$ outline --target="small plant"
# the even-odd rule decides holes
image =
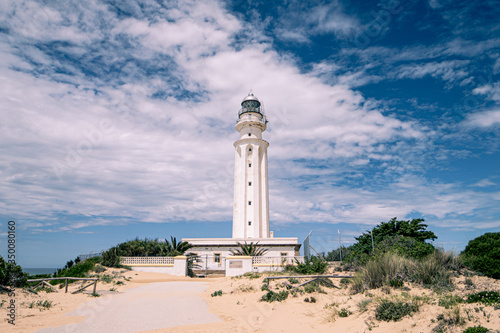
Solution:
[[[299,280],[295,278],[289,278],[288,280],[291,284],[295,284],[299,283]]]
[[[464,301],[460,296],[446,295],[438,300],[438,305],[447,308],[445,309],[449,309],[453,306],[460,303],[463,303]]]
[[[261,291],[268,291],[269,289],[268,290],[268,286],[265,282],[261,287]]]
[[[219,291],[215,291],[211,294],[211,298],[212,297],[222,296],[222,292],[223,294],[222,290],[217,290]]]
[[[261,274],[260,273],[250,272],[246,272],[248,273],[244,273],[243,276],[252,279],[260,278],[261,276]]]
[[[372,299],[367,299],[360,301],[357,305],[360,312],[362,313],[367,311],[368,304],[369,305],[372,301]]]
[[[316,303],[316,301],[317,301],[315,297],[306,297],[304,300],[304,302],[312,303]]]
[[[304,302],[305,302],[309,303],[310,301],[310,300],[307,296],[304,300]]]
[[[110,291],[115,292],[117,291],[116,288],[112,287],[114,288],[110,288]]]
[[[113,277],[110,275],[105,274],[100,277],[100,280],[105,283],[111,283],[113,281]]]
[[[352,279],[350,278],[341,278],[340,280],[340,284],[342,285],[346,285],[350,284]]]
[[[91,296],[94,297],[99,297],[102,295],[98,293],[92,293]]]
[[[402,275],[398,274],[396,274],[396,276],[392,279],[389,280],[389,285],[394,288],[400,288],[404,286],[404,281]]]
[[[495,291],[484,291],[477,293],[468,295],[467,299],[467,303],[474,303],[479,302],[484,304],[491,305],[498,303],[500,303],[500,296],[499,292]]]
[[[97,273],[101,273],[106,271],[106,268],[101,265],[97,264],[96,265],[94,268],[94,272]]]
[[[466,278],[464,282],[466,289],[472,289],[474,288],[474,284],[472,280],[473,279],[467,278]]]
[[[276,301],[280,302],[285,300],[288,298],[289,292],[285,290],[283,290],[279,292],[268,291],[265,295],[262,296],[261,301],[272,302]]]
[[[2,308],[4,303],[6,303],[6,300],[2,300],[0,304],[0,308]]]
[[[470,327],[464,330],[463,333],[486,333],[490,330],[486,328],[481,326],[473,326],[475,327]]]
[[[383,300],[380,304],[376,309],[376,319],[386,321],[397,321],[404,317],[408,315],[412,315],[413,313],[418,311],[418,306],[413,304],[401,302],[394,302],[386,300]]]
[[[341,308],[343,309],[339,310],[338,315],[339,313],[339,317],[347,317],[352,314],[352,312],[345,308]]]
[[[122,281],[119,281],[115,282],[115,285],[122,285],[125,283]]]

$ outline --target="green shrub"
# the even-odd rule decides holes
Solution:
[[[318,257],[314,256],[313,256],[308,260],[306,259],[304,263],[300,263],[296,258],[296,264],[295,266],[291,266],[290,269],[297,273],[305,275],[322,274],[326,269],[328,265],[328,263]]]
[[[101,265],[95,265],[94,270],[95,273],[101,273],[106,271],[106,268]]]
[[[487,233],[470,241],[464,250],[461,255],[466,266],[485,275],[496,279],[500,279],[500,232],[494,233]]]
[[[463,303],[464,301],[460,296],[446,295],[439,299],[438,304],[438,305],[446,308],[447,309],[448,309],[460,303]]]
[[[289,278],[288,281],[292,284],[298,284],[299,282],[299,280],[295,278]]]
[[[463,333],[486,333],[490,330],[486,328],[481,326],[473,326],[475,327],[470,327],[463,331]]]
[[[500,296],[499,292],[495,291],[484,291],[473,294],[469,294],[467,297],[467,303],[477,303],[475,302],[482,303],[487,305],[491,305],[495,304],[500,303]]]
[[[393,278],[389,280],[389,283],[391,287],[396,288],[400,288],[404,286],[404,282],[403,277],[399,274],[395,274],[397,275]]]
[[[111,283],[113,280],[113,276],[105,274],[100,277],[100,281],[104,282],[105,283]]]
[[[66,269],[59,270],[55,276],[56,277],[87,277],[90,271],[93,271],[96,263],[100,261],[101,257],[94,257],[86,260],[82,262],[79,262]],[[59,281],[51,281],[50,283],[54,285],[59,284],[65,283],[64,279]]]
[[[272,302],[276,301],[280,302],[287,299],[289,294],[289,292],[284,290],[283,291],[277,292],[269,291],[264,295],[262,296],[261,301]]]
[[[317,302],[315,301],[317,301],[315,297],[306,297],[304,300],[304,302],[315,303]]]
[[[352,314],[352,312],[345,308],[342,308],[342,309],[338,311],[339,318],[340,317],[347,317]]]
[[[347,249],[348,254],[344,260],[346,262],[355,263],[359,265],[364,265],[370,260],[372,256],[381,255],[387,252],[392,252],[408,258],[417,259],[421,259],[433,252],[435,248],[430,244],[426,243],[426,240],[433,240],[438,237],[431,231],[426,230],[427,226],[423,219],[403,220],[398,220],[394,218],[387,222],[382,222],[371,230],[364,233],[360,236],[355,238],[357,242]],[[373,251],[372,242],[372,236],[375,247],[375,251]]]
[[[243,276],[252,279],[260,278],[261,276],[261,274],[260,273],[252,272],[246,272],[248,273],[244,273]]]
[[[27,282],[28,274],[23,272],[21,266],[6,262],[0,255],[0,286],[19,287],[24,287]]]
[[[211,294],[211,298],[212,297],[222,296],[222,292],[223,294],[222,290],[219,290],[214,292]]]
[[[264,283],[261,287],[261,291],[265,291],[269,290],[267,283]]]
[[[376,319],[386,321],[397,321],[404,317],[412,314],[418,311],[418,305],[402,302],[394,302],[386,300],[383,300],[376,309]]]

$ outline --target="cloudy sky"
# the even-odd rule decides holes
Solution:
[[[460,252],[471,238],[500,229],[500,38],[499,7],[496,1],[387,0],[375,1],[265,1],[261,0],[145,1],[4,1],[0,1],[0,182],[1,256],[6,254],[7,221],[16,220],[18,261],[24,267],[60,267],[80,253],[103,249],[136,237],[230,237],[232,220],[234,141],[239,138],[234,126],[241,101],[251,89],[264,104],[270,124],[263,137],[268,141],[271,229],[279,236],[304,238],[312,229],[312,245],[322,252],[338,247],[338,229],[347,244],[363,231],[392,218],[408,219],[422,217],[438,237],[439,245]]]

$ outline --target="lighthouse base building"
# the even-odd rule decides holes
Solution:
[[[267,150],[269,143],[262,138],[262,133],[267,129],[267,120],[260,102],[253,94],[249,94],[242,102],[235,128],[241,137],[234,143],[235,151],[234,197],[232,238],[185,238],[181,240],[188,242],[194,246],[189,251],[196,254],[199,259],[196,270],[207,273],[212,272],[229,275],[237,275],[250,271],[280,270],[285,266],[295,263],[295,259],[302,260],[299,256],[300,245],[297,238],[275,238],[269,227],[269,204]],[[232,255],[232,251],[240,249],[239,244],[246,244],[253,243],[266,250],[263,256],[248,257]]]

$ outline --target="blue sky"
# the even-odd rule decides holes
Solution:
[[[271,230],[278,236],[304,237],[312,230],[312,245],[321,252],[338,247],[338,229],[345,244],[382,221],[422,217],[437,236],[439,245],[460,252],[471,238],[500,229],[500,59],[500,11],[497,2],[445,1],[212,1],[94,1],[0,1],[0,216],[2,222],[0,254],[6,256],[7,220],[17,221],[18,262],[25,267],[59,267],[83,252],[103,249],[136,237],[231,237],[234,142],[239,137],[234,127],[240,103],[250,89],[263,101],[270,123],[264,137],[268,141]]]

